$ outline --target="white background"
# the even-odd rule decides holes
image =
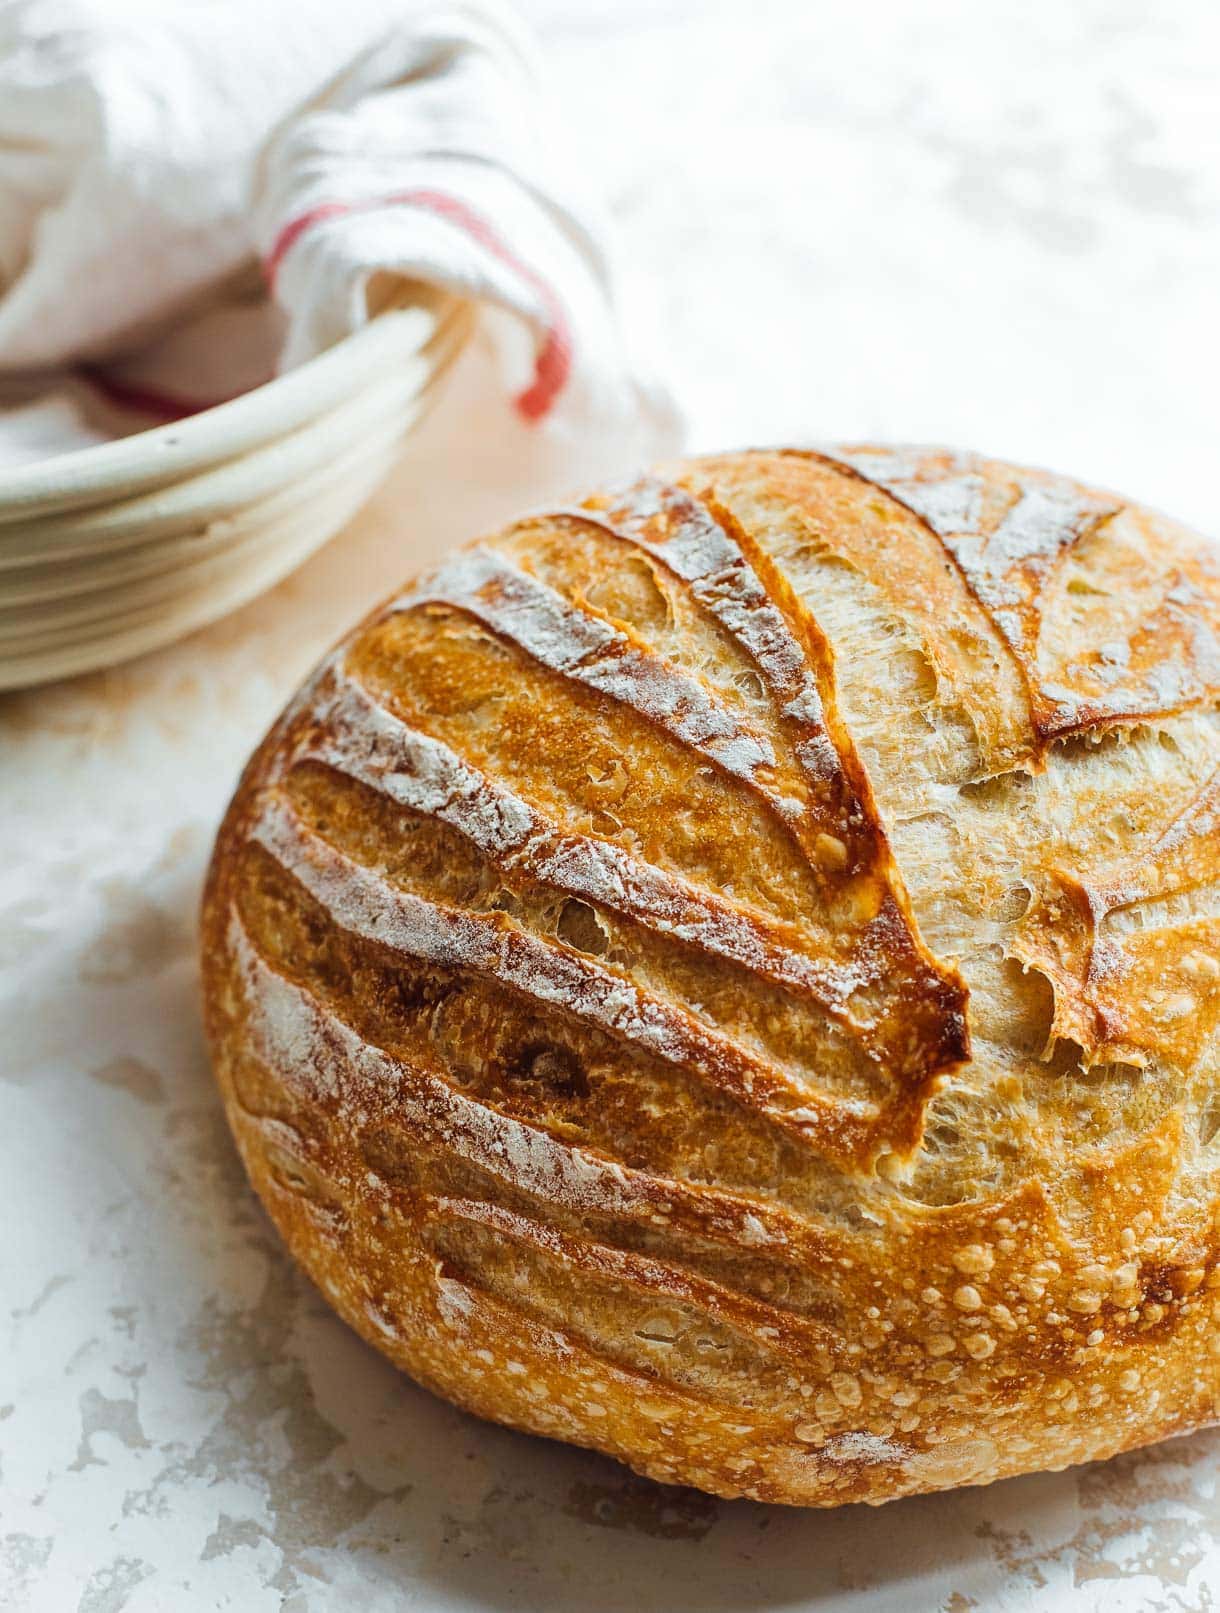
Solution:
[[[1220,1599],[1219,1437],[1204,1435],[1099,1467],[870,1509],[808,1515],[655,1490],[601,1459],[480,1426],[415,1389],[346,1332],[285,1260],[237,1169],[207,1070],[195,1010],[194,913],[209,840],[242,759],[323,645],[424,556],[508,511],[474,444],[469,477],[436,486],[437,423],[362,521],[272,596],[174,650],[107,675],[0,701],[0,1605],[42,1613],[399,1610],[890,1610],[1208,1610]],[[565,119],[619,222],[627,293],[643,343],[664,358],[699,448],[836,436],[948,441],[1075,472],[1220,531],[1215,393],[1220,341],[1220,39],[1213,0],[927,0],[920,4],[758,0],[721,7],[668,0],[533,0]]]

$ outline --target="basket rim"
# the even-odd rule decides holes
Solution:
[[[319,417],[387,370],[420,353],[457,312],[456,300],[441,293],[429,298],[415,287],[410,305],[387,309],[317,356],[237,397],[175,423],[157,425],[124,437],[0,471],[0,525],[131,495],[173,481],[266,444]]]

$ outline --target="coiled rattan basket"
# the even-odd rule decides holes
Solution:
[[[385,310],[363,328],[312,361],[232,401],[169,425],[0,473],[0,689],[20,687],[109,665],[161,646],[222,616],[282,578],[341,528],[383,479],[470,328],[470,307],[455,298],[439,297]]]

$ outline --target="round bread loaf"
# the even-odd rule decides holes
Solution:
[[[847,448],[734,454],[684,463],[551,515],[529,517],[414,583],[356,630],[311,678],[249,764],[217,842],[203,915],[207,1015],[217,1074],[247,1170],[292,1251],[348,1322],[420,1382],[481,1416],[611,1453],[645,1474],[727,1495],[812,1505],[887,1498],[1097,1458],[1216,1419],[1220,1392],[1217,1020],[1220,1015],[1220,570],[1204,542],[1160,517],[1059,477],[936,449]]]

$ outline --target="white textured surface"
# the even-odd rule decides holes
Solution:
[[[243,1183],[210,1084],[196,1020],[193,923],[203,858],[238,766],[299,677],[357,612],[444,543],[507,514],[505,452],[474,444],[463,486],[424,485],[449,413],[429,428],[415,461],[351,532],[263,603],[172,650],[113,674],[0,701],[0,1024],[0,1225],[0,1605],[42,1613],[399,1609],[943,1611],[1209,1609],[1220,1583],[1219,1435],[1203,1435],[1098,1467],[870,1510],[810,1516],[657,1491],[597,1458],[482,1427],[416,1390],[347,1333],[290,1267]],[[951,441],[1075,471],[1219,530],[1214,407],[1220,275],[1220,41],[1211,0],[830,5],[774,0],[722,7],[669,0],[535,1],[568,102],[621,219],[636,293],[647,293],[699,446],[866,435]]]

